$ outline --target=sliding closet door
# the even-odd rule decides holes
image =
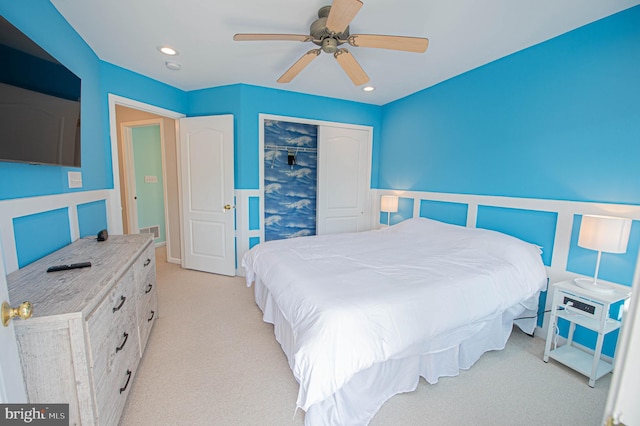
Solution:
[[[370,229],[370,218],[369,199],[371,152],[371,134],[368,129],[320,126],[318,130],[318,185],[317,208],[317,234],[325,234],[363,231]]]
[[[317,125],[277,120],[264,120],[264,159],[263,163],[264,179],[264,241],[268,241],[314,235],[316,234],[317,164]]]

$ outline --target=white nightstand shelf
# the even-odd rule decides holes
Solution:
[[[549,357],[581,373],[589,378],[589,386],[594,387],[595,381],[613,370],[613,364],[601,359],[601,354],[604,336],[622,327],[622,322],[609,317],[610,305],[628,299],[631,294],[630,290],[626,291],[615,290],[609,293],[598,293],[578,287],[571,281],[562,281],[552,285],[553,291],[553,297],[550,321],[543,360],[548,363]],[[573,338],[576,324],[594,331],[598,334],[595,350],[592,354],[574,345]],[[570,326],[566,344],[551,350],[558,318],[562,318],[570,322]]]
[[[570,345],[563,345],[554,350],[550,351],[549,357],[571,368],[590,378],[594,359],[594,355]],[[613,370],[613,365],[601,359],[598,363],[595,376],[593,380],[595,381]]]

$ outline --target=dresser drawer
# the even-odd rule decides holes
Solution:
[[[134,268],[137,272],[136,279],[136,298],[137,321],[139,336],[139,351],[141,357],[144,351],[150,331],[158,315],[157,302],[156,277],[155,256],[155,247],[152,245],[141,254],[140,259],[135,263]]]
[[[139,348],[141,357],[144,352],[150,332],[158,316],[158,305],[157,294],[154,287],[154,289],[148,293],[144,304],[141,304],[138,314],[138,328],[140,339],[140,346]]]
[[[112,370],[109,375],[105,377],[106,381],[100,386],[96,386],[95,390],[97,410],[98,423],[105,426],[116,425],[122,413],[124,406],[132,385],[139,363],[139,355],[138,348],[135,341],[132,341],[126,350],[121,353],[121,357],[115,362]]]
[[[144,306],[156,294],[156,273],[155,268],[146,270],[144,275],[137,281],[135,286],[136,298],[137,299],[136,304],[139,306]]]
[[[135,276],[135,280],[138,284],[146,280],[147,273],[152,270],[155,274],[156,265],[155,258],[155,246],[151,243],[144,251],[136,260],[133,266]]]
[[[118,369],[122,361],[133,346],[134,352],[138,352],[137,343],[139,339],[137,327],[135,301],[133,293],[133,271],[129,270],[109,294],[87,318],[87,329],[89,340],[91,367],[94,378],[94,387],[99,390],[109,382],[111,373],[118,374]]]

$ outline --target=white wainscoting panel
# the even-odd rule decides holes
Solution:
[[[14,218],[41,213],[57,209],[68,208],[70,228],[70,238],[72,242],[78,239],[80,234],[78,221],[77,206],[92,202],[105,200],[106,206],[106,215],[109,229],[119,228],[117,224],[121,224],[121,217],[115,217],[111,206],[114,197],[120,197],[111,190],[96,190],[23,198],[0,201],[0,242],[4,256],[5,265],[7,274],[19,269],[13,223]]]

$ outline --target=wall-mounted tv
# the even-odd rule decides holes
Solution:
[[[0,161],[20,162],[80,167],[81,163],[80,146],[80,107],[81,79],[56,60],[0,15],[0,69]]]

